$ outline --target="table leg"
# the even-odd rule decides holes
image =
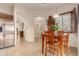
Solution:
[[[64,49],[63,42],[60,42],[58,45],[58,55],[60,56],[64,56]]]
[[[63,44],[61,44],[60,51],[60,55],[63,56],[64,56],[64,48]]]

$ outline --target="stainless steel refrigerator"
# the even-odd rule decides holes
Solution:
[[[15,29],[14,21],[13,20],[9,20],[0,18],[0,48],[5,48],[6,47],[13,46],[15,43],[15,30],[14,27]]]

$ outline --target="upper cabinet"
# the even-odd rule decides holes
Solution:
[[[13,15],[11,15],[3,13],[0,12],[0,18],[1,18],[9,20],[13,20]]]

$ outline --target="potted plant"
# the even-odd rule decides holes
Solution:
[[[58,25],[52,25],[51,28],[52,31],[58,31],[59,27]]]

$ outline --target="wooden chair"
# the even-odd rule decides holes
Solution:
[[[44,48],[45,44],[44,46],[45,41],[44,43],[46,37],[46,33],[52,33],[52,31],[44,31],[46,32],[42,33],[42,53],[44,53]]]
[[[71,54],[69,47],[69,38],[70,34],[69,31],[66,35],[64,43],[65,52],[68,53],[65,55],[70,54]]]
[[[69,39],[70,33],[68,32],[66,36],[65,45],[68,49],[69,47]]]
[[[62,55],[60,56],[64,55],[64,41],[63,43],[64,37],[64,31],[58,31],[58,49],[59,55]]]
[[[55,48],[54,36],[54,32],[48,32],[50,33],[46,33],[46,40],[45,53],[45,57],[47,54],[47,52],[51,53],[55,55],[57,55],[55,53],[56,51],[58,56],[58,51],[56,47]],[[52,52],[52,50],[53,50],[53,51]]]

